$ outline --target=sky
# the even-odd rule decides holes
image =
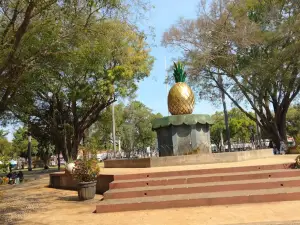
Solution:
[[[154,7],[146,16],[147,20],[140,25],[140,29],[147,29],[149,26],[154,28],[154,40],[151,38],[147,38],[151,46],[151,55],[154,56],[155,60],[150,76],[146,78],[141,82],[139,84],[139,88],[137,92],[137,100],[140,101],[148,107],[153,110],[154,113],[160,113],[164,116],[168,116],[167,97],[168,92],[164,83],[166,74],[165,67],[165,56],[168,68],[172,63],[172,59],[177,58],[181,53],[172,49],[167,49],[161,46],[161,42],[163,34],[166,31],[182,17],[188,19],[194,19],[197,15],[197,6],[200,0],[188,0],[184,1],[166,0],[151,0],[152,4]],[[222,110],[222,108],[217,108],[207,101],[203,101],[196,102],[195,108],[193,114],[212,114],[216,111]],[[7,137],[10,141],[12,140],[14,131],[19,127],[15,125],[4,128],[6,130],[10,132]]]
[[[189,0],[178,2],[180,1],[168,0],[151,0],[154,7],[149,14],[147,22],[144,26],[149,26],[154,27],[155,36],[155,40],[149,42],[155,46],[151,48],[151,55],[155,57],[154,65],[150,77],[147,78],[139,84],[139,88],[137,92],[137,99],[153,110],[156,113],[160,113],[164,116],[168,116],[167,99],[167,94],[168,94],[166,86],[164,82],[166,74],[165,69],[165,56],[167,61],[167,67],[173,64],[171,60],[180,56],[180,52],[173,49],[167,49],[161,46],[161,42],[163,34],[166,31],[182,17],[188,19],[194,19],[197,15],[197,6],[200,0]],[[207,101],[197,102],[193,114],[212,114],[216,111],[222,108],[217,108]]]

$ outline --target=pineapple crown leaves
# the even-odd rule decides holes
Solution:
[[[184,70],[184,65],[180,62],[175,63],[174,61],[173,77],[174,75],[175,81],[176,83],[181,82],[185,82],[186,76],[186,72]]]

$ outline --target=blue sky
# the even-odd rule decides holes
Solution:
[[[165,116],[168,116],[167,101],[167,94],[166,85],[164,84],[165,74],[165,61],[164,59],[166,56],[168,68],[172,63],[172,59],[177,57],[181,54],[179,52],[171,49],[167,49],[161,46],[161,41],[163,33],[172,25],[176,23],[180,17],[191,19],[196,18],[197,14],[197,6],[200,0],[175,1],[173,0],[153,0],[151,1],[155,8],[151,10],[146,26],[150,26],[154,27],[155,36],[155,40],[150,42],[156,46],[152,48],[151,55],[155,57],[155,61],[151,75],[139,84],[139,89],[137,93],[137,100],[142,102],[156,113],[160,113]],[[194,114],[212,114],[217,110],[221,110],[221,108],[217,108],[207,101],[199,101],[195,107]]]

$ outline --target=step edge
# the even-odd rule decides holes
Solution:
[[[183,197],[187,197],[187,199],[211,199],[225,197],[226,197],[219,194],[224,194],[224,193],[229,197],[245,196],[266,195],[283,194],[296,193],[300,192],[300,188],[298,187],[284,187],[282,188],[262,189],[246,190],[243,192],[248,192],[246,193],[236,193],[238,192],[242,192],[242,191],[238,191],[218,192],[212,192],[216,196],[209,197],[205,197],[205,193],[206,194],[212,194],[212,193],[206,193],[208,192],[200,193],[178,194],[177,195],[177,199],[169,199],[173,197],[173,195],[166,195],[156,196],[142,197],[134,198],[134,202],[130,202],[132,198],[123,199],[119,199],[121,201],[125,203],[119,203],[122,204],[127,204],[141,202],[157,202],[160,200],[166,201],[177,200],[181,200],[178,198]],[[116,204],[114,203],[117,199],[107,199],[103,201],[101,205],[103,205]],[[273,193],[267,193],[271,190],[277,190],[277,192]],[[196,195],[200,195],[204,196],[204,197],[198,196]],[[126,200],[130,201],[128,202],[130,203],[126,203]],[[195,196],[190,196],[193,195]]]
[[[300,192],[296,192],[294,193],[280,193],[265,195],[254,195],[249,199],[249,196],[243,196],[223,197],[217,199],[222,201],[218,204],[199,204],[197,203],[202,200],[196,199],[188,200],[185,199],[181,200],[171,200],[166,202],[152,202],[147,206],[141,207],[143,203],[116,204],[108,205],[96,205],[96,213],[105,213],[120,212],[131,211],[150,210],[148,209],[154,210],[170,208],[176,208],[197,207],[201,207],[223,205],[251,204],[269,202],[292,201],[300,201]],[[120,210],[108,210],[112,207],[117,207],[125,207]],[[129,205],[132,205],[138,208],[132,209],[128,208]],[[172,202],[172,204],[169,208],[165,205]],[[267,199],[262,199],[261,196],[267,196]],[[234,203],[229,203],[230,200],[234,200]],[[240,202],[241,197],[245,200]],[[181,204],[186,201],[185,205]],[[155,203],[155,207],[151,207]],[[209,198],[205,201],[210,201]],[[104,209],[106,208],[106,211],[102,210]],[[236,200],[240,199],[239,201]]]
[[[222,176],[228,177],[238,175],[244,175],[263,174],[274,173],[272,174],[285,172],[288,173],[293,172],[300,173],[300,170],[294,169],[280,169],[278,170],[269,170],[251,171],[245,172],[225,173],[207,174],[184,176],[168,176],[152,178],[141,179],[115,180],[110,183],[111,184],[117,184],[128,183],[141,182],[152,181],[163,180],[184,179],[200,177],[204,177],[202,178],[209,177],[217,177]]]
[[[120,181],[123,180],[131,179],[132,178],[127,178],[125,177],[140,176],[148,175],[150,174],[161,175],[169,173],[181,173],[200,172],[198,171],[205,172],[202,174],[211,174],[209,173],[204,173],[216,170],[221,170],[238,169],[242,169],[240,168],[247,169],[254,169],[249,171],[253,171],[266,170],[263,168],[268,167],[273,167],[280,166],[284,167],[281,169],[290,169],[291,167],[294,163],[292,162],[285,162],[287,163],[273,164],[257,165],[251,166],[247,166],[227,167],[208,168],[202,169],[181,170],[161,171],[153,171],[137,173],[122,174],[118,174],[114,175],[115,179]],[[231,171],[227,172],[223,172],[226,173],[230,173]],[[183,177],[186,174],[182,174]],[[143,179],[145,178],[141,178],[139,179]]]

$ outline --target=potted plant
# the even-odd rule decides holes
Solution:
[[[79,200],[86,200],[93,199],[95,195],[96,191],[96,187],[97,177],[100,171],[98,164],[98,161],[95,159],[80,159],[75,161],[75,165],[73,171],[73,175],[74,179],[78,181],[78,194]]]

